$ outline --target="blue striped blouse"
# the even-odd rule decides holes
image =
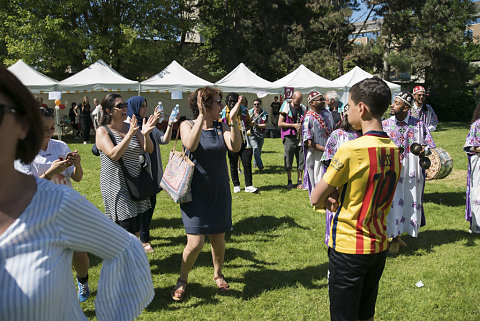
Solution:
[[[73,251],[85,251],[104,259],[98,285],[95,305],[97,320],[132,320],[137,317],[153,298],[154,293],[149,264],[141,243],[136,238],[114,223],[77,192],[67,186],[59,185],[37,178],[37,190],[29,205],[21,215],[0,237],[0,320],[49,320],[87,320],[76,297],[76,290],[72,284],[71,264]]]

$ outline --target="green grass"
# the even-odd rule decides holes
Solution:
[[[212,320],[222,319],[235,320],[329,320],[327,278],[328,260],[324,241],[325,216],[313,210],[309,204],[307,192],[299,190],[286,191],[286,175],[283,170],[283,147],[280,139],[265,139],[263,158],[266,168],[263,172],[254,174],[253,184],[260,188],[261,194],[233,193],[233,232],[228,233],[224,272],[232,289],[227,295],[219,295],[212,280],[213,272],[209,244],[206,245],[189,277],[187,301],[174,304],[170,298],[170,292],[178,277],[181,255],[186,239],[178,206],[163,192],[158,195],[152,226],[152,244],[157,252],[149,256],[155,291],[155,298],[138,320],[166,320],[179,319]],[[427,182],[425,192],[425,208],[427,223],[422,229],[418,238],[404,237],[409,246],[396,257],[389,257],[381,282],[376,308],[376,320],[478,320],[480,313],[480,290],[478,278],[480,267],[479,237],[468,233],[468,223],[464,221],[466,172],[467,164],[466,156],[462,149],[469,127],[467,123],[442,123],[433,134],[437,146],[446,149],[454,160],[454,172],[445,179]],[[83,181],[73,186],[103,211],[103,206],[99,186],[99,159],[91,154],[89,145],[71,143],[70,147],[81,152],[85,174]],[[101,261],[90,255],[92,265],[90,272],[90,284],[95,295]],[[94,297],[81,305],[89,319],[94,319]],[[164,161],[172,144],[161,148]],[[415,283],[421,280],[426,285],[422,288],[416,288]]]

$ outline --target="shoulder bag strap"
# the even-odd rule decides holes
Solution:
[[[129,178],[133,178],[132,177],[128,172],[124,164],[122,157],[120,157],[118,161],[124,175]],[[115,147],[117,145],[114,134],[113,133],[108,126],[104,125],[104,127],[106,130],[111,140]]]

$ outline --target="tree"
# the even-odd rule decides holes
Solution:
[[[471,113],[467,108],[451,109],[451,102],[455,101],[463,105],[462,107],[472,105],[472,92],[467,83],[470,79],[468,63],[464,58],[465,45],[472,41],[467,37],[466,28],[475,13],[474,5],[468,0],[454,0],[450,1],[436,0],[409,1],[393,0],[379,1],[377,8],[377,14],[383,17],[382,32],[382,40],[385,44],[384,49],[388,54],[395,53],[403,53],[404,59],[398,59],[396,64],[410,62],[410,74],[417,80],[425,79],[425,86],[431,90],[430,100],[435,104],[439,114],[445,118],[454,119],[469,117]],[[462,97],[463,101],[459,101],[458,97]],[[395,62],[391,58],[389,62]]]
[[[75,71],[101,58],[127,77],[133,78],[151,76],[152,65],[156,70],[169,63],[176,52],[183,44],[184,36],[193,26],[193,22],[188,15],[191,11],[190,0],[96,0],[92,1],[70,0],[62,0],[55,2],[44,0],[8,0],[0,5],[0,16],[3,22],[1,26],[0,51],[2,61],[8,65],[21,58],[49,75],[60,79],[65,77],[65,68],[70,67]]]

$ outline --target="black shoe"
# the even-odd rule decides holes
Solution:
[[[293,182],[289,182],[287,185],[287,189],[290,189],[288,190],[295,188],[295,186],[291,183]]]

